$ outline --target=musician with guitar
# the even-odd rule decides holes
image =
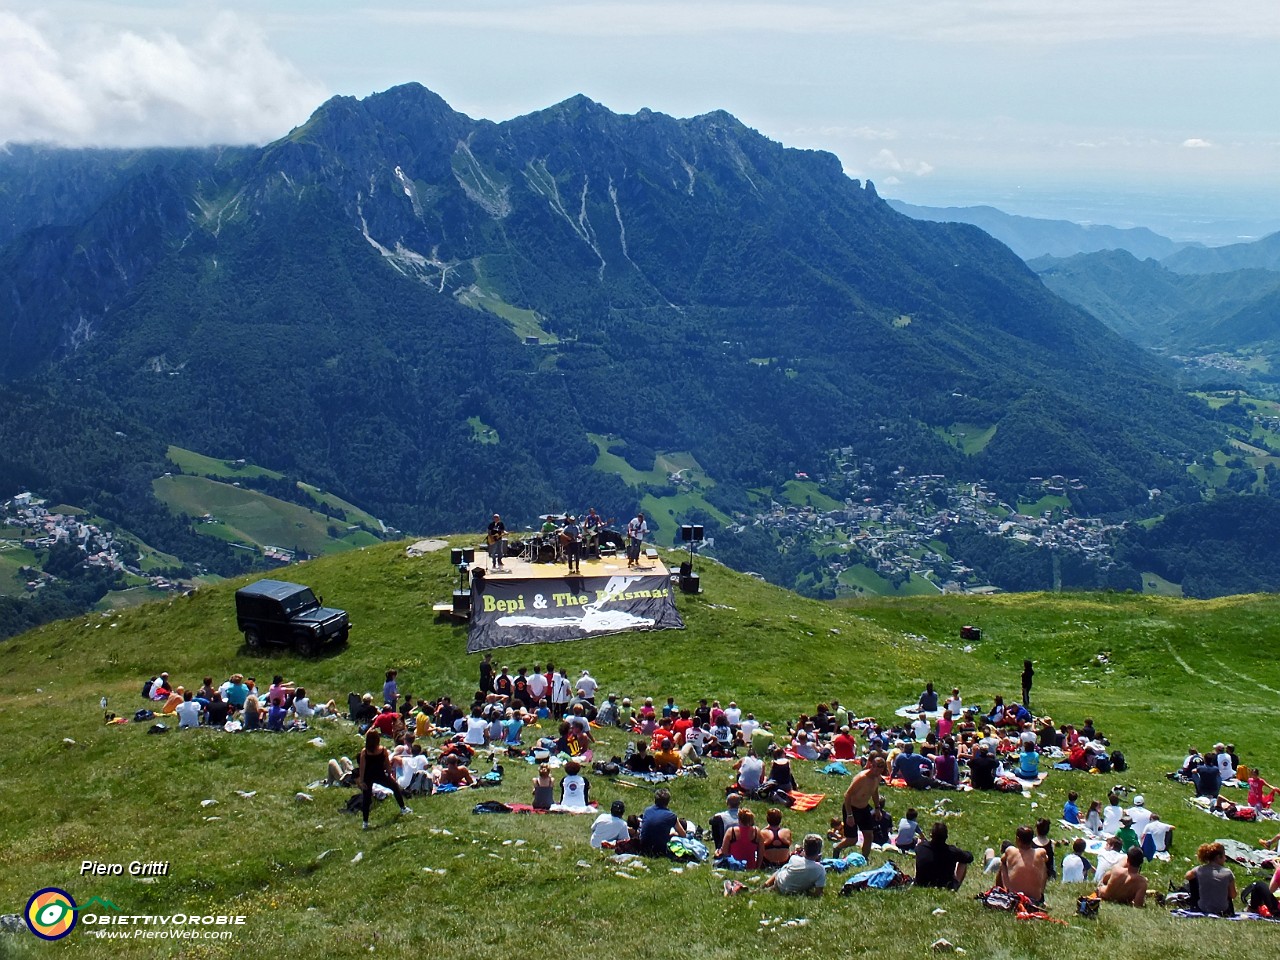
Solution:
[[[492,520],[488,525],[487,532],[487,540],[491,570],[500,569],[505,569],[503,562],[505,547],[506,528],[499,514],[495,513]]]
[[[580,563],[582,547],[581,536],[581,530],[575,516],[567,516],[565,527],[561,530],[560,537],[568,567],[568,574],[580,574]]]
[[[644,513],[640,512],[627,524],[627,535],[628,539],[627,548],[628,568],[639,567],[639,560],[645,538],[649,532]]]

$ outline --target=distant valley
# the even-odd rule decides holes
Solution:
[[[1115,545],[1078,567],[1018,561],[1028,541],[991,553],[987,535],[904,546],[904,556],[849,555],[849,549],[893,536],[881,521],[913,516],[900,484],[911,478],[944,478],[922,494],[944,513],[982,489],[996,509],[1054,521],[1151,522],[1227,486],[1251,497],[1270,493],[1267,464],[1214,481],[1196,466],[1270,455],[1237,451],[1262,414],[1190,394],[1177,368],[1148,349],[1172,350],[1190,311],[1266,307],[1254,286],[1272,275],[1257,253],[1187,249],[1148,232],[1016,223],[1019,231],[1064,237],[1047,251],[1120,243],[1179,265],[1147,298],[1167,313],[1160,322],[1090,270],[1037,259],[1033,269],[974,225],[908,218],[822,153],[784,148],[719,112],[683,121],[651,112],[618,116],[582,96],[501,124],[469,119],[420,86],[408,85],[363,99],[333,98],[298,129],[261,149],[88,151],[12,148],[0,158],[0,279],[5,301],[0,470],[5,497],[28,490],[127,528],[157,551],[226,575],[249,568],[270,545],[279,557],[360,546],[392,527],[415,533],[478,530],[495,510],[520,529],[542,513],[589,507],[621,520],[646,507],[665,541],[682,521],[706,524],[721,560],[817,595],[898,589],[930,567],[929,590],[948,582],[1005,588],[1144,587],[1144,558]],[[816,538],[769,519],[843,512],[855,527]],[[1251,272],[1232,284],[1192,270],[1202,254]],[[1018,568],[1048,572],[1026,584],[1001,572]],[[1259,403],[1268,399],[1259,375],[1246,385]],[[1191,590],[1233,590],[1226,580]]]

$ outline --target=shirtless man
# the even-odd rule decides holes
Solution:
[[[1105,901],[1143,907],[1148,886],[1148,880],[1140,873],[1145,858],[1140,848],[1130,847],[1125,858],[1110,869],[1103,877],[1097,889],[1098,896]]]
[[[998,876],[998,884],[1010,892],[1022,892],[1036,904],[1042,904],[1047,880],[1047,851],[1043,848],[1033,844],[1034,832],[1030,826],[1018,826],[1015,835],[1015,844],[1006,849],[1001,858]]]
[[[869,759],[866,769],[854,776],[844,795],[842,806],[845,838],[836,847],[833,854],[838,855],[841,850],[856,844],[858,831],[863,831],[862,853],[864,857],[869,857],[872,841],[872,812],[879,795],[880,782],[888,769],[883,755],[874,754]]]

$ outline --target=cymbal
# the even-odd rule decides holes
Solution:
[[[559,520],[563,518],[563,514],[543,514],[545,515],[540,515],[540,519],[544,520]]]

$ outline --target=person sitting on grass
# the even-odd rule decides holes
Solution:
[[[759,758],[754,747],[749,747],[746,755],[735,762],[734,768],[737,773],[737,777],[733,787],[737,791],[750,796],[755,794],[760,788],[763,781],[763,762]]]
[[[439,786],[451,786],[461,789],[475,784],[476,780],[469,768],[463,764],[457,754],[450,754],[445,757],[437,781]]]
[[[643,812],[638,839],[639,851],[643,854],[651,856],[669,856],[668,842],[672,836],[685,836],[686,832],[683,822],[669,808],[671,797],[670,791],[665,788],[660,788],[655,792],[654,803]]]
[[[1139,846],[1139,840],[1137,832],[1133,827],[1133,819],[1126,812],[1121,819],[1121,826],[1116,832],[1115,836],[1120,840],[1122,849],[1127,851],[1132,847]]]
[[[177,707],[175,712],[179,720],[179,729],[194,728],[200,726],[202,711],[200,703],[193,698],[193,694],[189,691],[185,691],[183,702]]]
[[[975,756],[969,761],[970,782],[974,790],[994,790],[998,763],[986,743],[978,745]]]
[[[918,822],[918,811],[914,808],[908,808],[904,816],[899,822],[896,834],[892,844],[900,851],[905,853],[913,850],[918,844],[921,832]]]
[[[753,812],[747,808],[739,808],[737,822],[728,828],[717,853],[718,858],[731,857],[746,864],[746,869],[751,870],[757,869],[761,863],[761,832],[756,826]]]
[[[998,885],[1012,893],[1022,893],[1036,905],[1043,905],[1045,889],[1047,882],[1047,852],[1034,844],[1034,831],[1030,826],[1022,825],[1016,829],[1014,843],[1005,850],[1000,859]]]
[[[776,867],[785,864],[791,855],[792,835],[790,829],[782,826],[783,815],[781,809],[775,807],[768,810],[766,814],[766,827],[760,830],[761,858],[762,866]]]
[[[1222,842],[1204,843],[1198,848],[1197,855],[1200,865],[1188,871],[1185,876],[1188,883],[1192,908],[1202,913],[1223,916],[1234,916],[1234,903],[1237,893],[1234,875],[1226,865],[1226,854]]]
[[[1034,740],[1024,743],[1022,751],[1019,755],[1016,773],[1019,779],[1037,781],[1039,774],[1039,766],[1041,755],[1036,749]]]
[[[214,691],[206,711],[206,723],[212,727],[223,728],[230,715],[230,705],[223,700],[220,693]]]
[[[1254,769],[1248,779],[1248,793],[1247,804],[1257,809],[1269,809],[1280,790],[1276,789],[1262,777],[1260,770]]]
[[[257,696],[250,694],[244,702],[242,720],[243,728],[246,732],[250,732],[262,729],[264,724],[264,713],[261,709]]]
[[[916,873],[915,882],[916,886],[943,888],[954,891],[959,889],[965,877],[969,865],[974,859],[971,853],[948,843],[948,828],[945,822],[937,821],[932,825],[930,839],[916,847]]]
[[[1067,800],[1064,804],[1062,816],[1062,820],[1069,824],[1076,825],[1080,825],[1080,818],[1079,809],[1077,803],[1079,794],[1075,791],[1070,791]]]
[[[657,772],[670,775],[677,775],[682,768],[683,762],[680,753],[675,748],[671,737],[666,737],[661,742],[661,748],[653,753],[653,758]]]
[[[609,813],[601,813],[591,825],[590,845],[597,850],[609,849],[617,853],[627,853],[634,852],[634,845],[631,832],[627,821],[623,819],[625,812],[625,806],[623,800],[613,800]]]
[[[403,791],[392,773],[389,752],[381,744],[381,736],[377,731],[371,730],[365,734],[365,745],[359,756],[358,765],[357,786],[362,790],[361,809],[364,829],[369,829],[369,814],[373,796],[373,788],[376,783],[391,790],[399,806],[401,814],[408,814],[413,812],[406,806]]]
[[[575,810],[587,809],[590,805],[590,781],[581,775],[581,765],[575,760],[570,760],[564,765],[565,775],[562,779],[560,785],[561,795],[560,806]]]
[[[908,741],[893,762],[891,777],[903,779],[909,788],[923,790],[932,788],[941,789],[954,789],[954,785],[934,777],[934,764],[927,756],[915,753],[915,744]]]
[[[1140,848],[1131,845],[1126,852],[1125,859],[1113,866],[1106,872],[1097,888],[1098,897],[1107,902],[1132,905],[1136,907],[1144,907],[1148,881],[1140,872],[1145,858]]]
[[[544,810],[549,810],[554,801],[555,782],[551,775],[549,766],[545,763],[538,766],[538,775],[532,779],[533,794],[532,805],[535,809]]]
[[[307,722],[316,717],[336,716],[336,704],[332,699],[324,704],[314,704],[309,697],[305,688],[299,686],[294,692],[292,703],[292,708],[296,717],[303,722]]]
[[[1085,883],[1088,872],[1094,868],[1084,856],[1087,844],[1083,837],[1074,839],[1071,853],[1064,857],[1062,864],[1062,883]]]
[[[787,895],[803,894],[816,897],[822,896],[825,889],[826,871],[822,864],[823,840],[821,836],[812,833],[805,836],[801,853],[793,854],[784,865],[766,880],[765,887]]]
[[[626,758],[625,765],[628,770],[634,773],[651,773],[656,771],[656,762],[648,747],[648,743],[643,740],[637,740],[634,744],[634,749]]]

